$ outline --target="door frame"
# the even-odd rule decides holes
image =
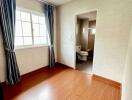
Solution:
[[[78,27],[76,26],[77,25],[77,17],[82,14],[89,13],[91,12],[97,11],[97,14],[96,14],[96,27],[97,27],[97,16],[98,16],[98,9],[91,9],[91,10],[87,10],[87,11],[82,12],[75,15],[75,23],[74,24],[75,24],[75,28],[74,28],[75,30],[74,30],[75,32],[74,32],[75,43],[74,43],[74,63],[75,63],[75,70],[76,70],[77,66],[76,66],[76,41],[78,40],[76,39],[76,28]],[[96,42],[96,37],[95,37],[95,40],[94,40],[94,46],[95,46],[95,42]],[[94,59],[96,58],[93,56],[93,64],[94,64]],[[94,47],[94,51],[95,51],[95,47]],[[97,32],[97,29],[96,29],[96,32]],[[92,72],[93,72],[93,69]],[[95,36],[97,36],[95,35]],[[94,54],[94,55],[96,55]]]

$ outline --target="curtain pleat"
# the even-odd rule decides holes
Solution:
[[[55,61],[54,48],[54,6],[49,4],[44,4],[44,12],[45,18],[47,29],[48,34],[49,38],[49,66],[52,67],[55,65]]]
[[[11,85],[15,84],[20,81],[20,73],[18,67],[15,53],[14,48],[15,31],[15,15],[16,5],[16,1],[14,0],[0,0],[0,21],[3,39],[4,45],[5,54],[6,62],[6,82],[7,84],[11,84]]]

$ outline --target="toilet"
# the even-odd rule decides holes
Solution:
[[[81,51],[81,46],[79,45],[80,46],[76,46],[76,48],[77,58],[82,61],[87,61],[88,52],[86,51]]]

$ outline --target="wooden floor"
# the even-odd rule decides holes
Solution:
[[[102,81],[102,80],[86,73],[81,72],[76,70],[74,70],[63,65],[57,64],[54,68],[50,69],[46,67],[46,68],[40,70],[29,74],[22,77],[22,79],[20,83],[14,86],[4,86],[4,100],[120,100],[120,89],[119,87],[115,85],[109,84],[109,82]]]

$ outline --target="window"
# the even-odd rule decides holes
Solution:
[[[96,29],[94,28],[88,28],[88,29],[90,32],[90,34],[95,34],[96,33]]]
[[[96,33],[96,29],[92,29],[92,34],[95,34]]]
[[[35,14],[28,12],[21,11],[17,10],[16,13],[16,23],[15,38],[15,46],[19,46],[34,45],[47,45],[48,43],[48,38],[46,29],[45,20],[44,16],[36,14]]]

